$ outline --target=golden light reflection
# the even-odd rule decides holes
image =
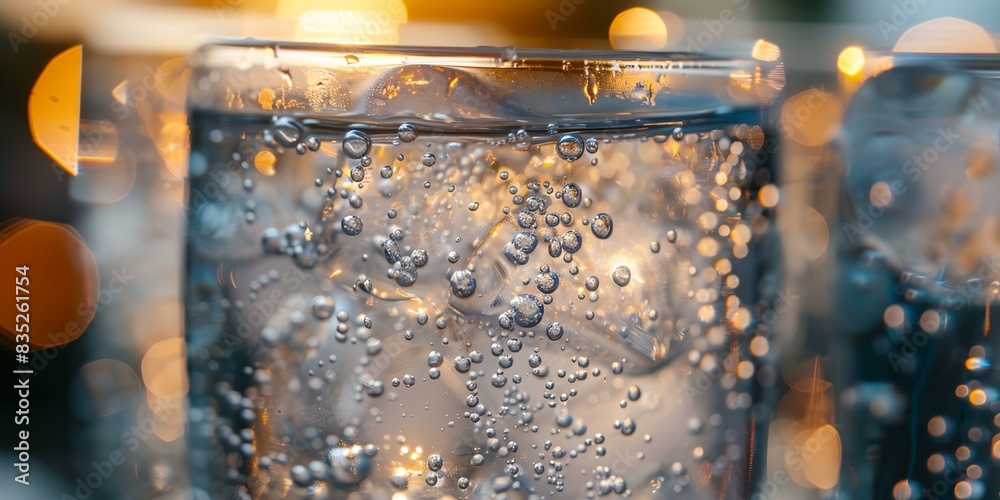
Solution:
[[[776,45],[763,39],[758,39],[754,44],[751,50],[751,55],[754,59],[771,62],[776,61],[780,58],[781,53],[780,48]]]
[[[803,474],[812,486],[821,489],[829,489],[834,487],[838,482],[841,459],[841,443],[839,432],[832,426],[827,424],[819,427],[809,433],[806,444],[811,453],[803,468]]]
[[[660,15],[649,9],[641,7],[633,7],[618,14],[613,21],[609,29],[609,37],[612,47],[619,50],[654,50],[662,48],[666,45],[668,38],[667,27]]]
[[[263,149],[263,150],[258,151],[253,160],[255,168],[262,174],[269,177],[275,175],[276,171],[275,169],[276,157],[270,150]]]
[[[278,18],[297,20],[294,37],[295,41],[368,45],[377,44],[397,44],[399,40],[399,25],[407,22],[408,16],[406,6],[402,0],[371,0],[364,2],[348,0],[278,0],[275,13]]]
[[[188,385],[185,361],[186,357],[184,340],[179,338],[172,338],[155,343],[146,353],[141,364],[142,377],[148,391],[160,398],[178,398],[187,393]]]
[[[166,120],[164,125],[154,137],[154,143],[161,156],[167,169],[178,179],[185,179],[189,146],[189,135],[188,128],[182,117],[173,117]]]
[[[817,89],[808,89],[789,98],[781,108],[781,126],[787,138],[802,145],[814,147],[825,144],[835,137],[840,129],[843,113],[842,105],[838,99],[830,93]]]
[[[990,54],[997,53],[997,48],[989,32],[977,24],[966,20],[952,17],[943,17],[924,22],[910,28],[900,36],[893,48],[893,52],[934,53],[983,53]]]
[[[773,184],[768,184],[761,188],[758,193],[758,198],[761,205],[765,208],[772,208],[777,205],[780,198],[780,193],[778,187]]]
[[[57,55],[46,65],[33,86],[28,102],[28,116],[29,128],[35,143],[44,151],[62,168],[74,176],[78,174],[78,159],[82,63],[82,45],[77,45]]]
[[[863,71],[865,64],[865,57],[863,49],[858,46],[848,46],[842,50],[838,56],[837,63],[838,70],[843,74],[849,76],[854,76],[858,75]]]

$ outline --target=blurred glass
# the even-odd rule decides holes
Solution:
[[[840,403],[839,420],[844,425],[845,469],[840,490],[852,496],[876,498],[988,498],[1000,491],[998,374],[992,365],[996,355],[994,304],[1000,291],[1000,203],[995,193],[1000,189],[1000,84],[995,80],[1000,63],[995,56],[898,54],[892,55],[893,68],[865,82],[846,109],[842,145],[844,167],[838,225],[832,230],[838,246],[835,305],[827,319],[839,334],[829,339]]]

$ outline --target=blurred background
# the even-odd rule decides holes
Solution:
[[[994,1],[904,0],[733,0],[683,1],[511,0],[500,3],[453,1],[168,0],[10,0],[0,3],[0,64],[5,67],[0,104],[0,223],[0,262],[13,265],[27,255],[52,271],[36,280],[35,353],[31,363],[31,487],[5,483],[15,474],[6,464],[1,498],[186,498],[184,419],[185,376],[181,290],[186,153],[185,55],[209,39],[227,37],[365,44],[519,47],[711,52],[759,39],[778,46],[788,74],[778,112],[782,171],[780,203],[797,207],[778,216],[786,238],[786,275],[792,278],[784,291],[789,311],[776,363],[781,365],[779,419],[785,429],[831,427],[838,438],[805,455],[787,453],[803,433],[771,432],[769,464],[789,469],[790,479],[774,480],[769,498],[867,497],[865,458],[872,448],[840,446],[845,418],[840,413],[854,375],[836,370],[837,334],[826,321],[832,304],[818,290],[832,286],[836,239],[843,236],[834,228],[843,172],[840,148],[845,110],[864,81],[892,67],[894,53],[919,52],[996,54],[1000,43],[1000,11]],[[950,485],[943,496],[998,498],[964,474]],[[888,390],[870,406],[877,417],[905,411],[905,399]],[[5,464],[16,463],[14,432],[4,432],[0,457]],[[12,335],[7,335],[0,371],[15,370]],[[13,415],[18,401],[10,390],[4,392],[0,414]],[[79,128],[61,126],[68,116]]]

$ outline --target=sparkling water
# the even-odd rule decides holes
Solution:
[[[187,302],[191,387],[190,435],[196,493],[235,498],[339,498],[356,491],[378,498],[582,497],[612,495],[701,498],[741,497],[752,476],[755,428],[749,410],[758,397],[758,378],[773,372],[746,348],[753,335],[768,335],[762,291],[775,276],[762,248],[773,239],[770,211],[757,202],[757,188],[772,182],[757,112],[733,112],[706,123],[639,126],[619,129],[574,128],[543,123],[475,134],[414,121],[391,126],[357,125],[298,117],[197,112],[192,117]]]

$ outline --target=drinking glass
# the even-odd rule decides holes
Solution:
[[[454,498],[630,495],[635,498],[744,498],[763,468],[768,392],[776,377],[769,342],[777,325],[773,303],[779,280],[773,212],[779,198],[769,108],[785,83],[777,47],[762,40],[742,52],[726,55],[306,45],[249,41],[208,45],[193,56],[188,103],[191,148],[187,239],[186,332],[190,379],[189,433],[195,498]]]
[[[836,300],[826,323],[836,332],[827,343],[835,360],[840,422],[845,428],[841,491],[851,496],[877,498],[988,498],[1000,491],[999,379],[991,360],[996,357],[995,326],[998,320],[995,305],[1000,288],[1000,202],[995,194],[1000,187],[997,168],[1000,157],[1000,88],[996,55],[882,54],[892,68],[866,82],[853,98],[844,120],[842,192],[838,225],[832,225],[837,243]]]

